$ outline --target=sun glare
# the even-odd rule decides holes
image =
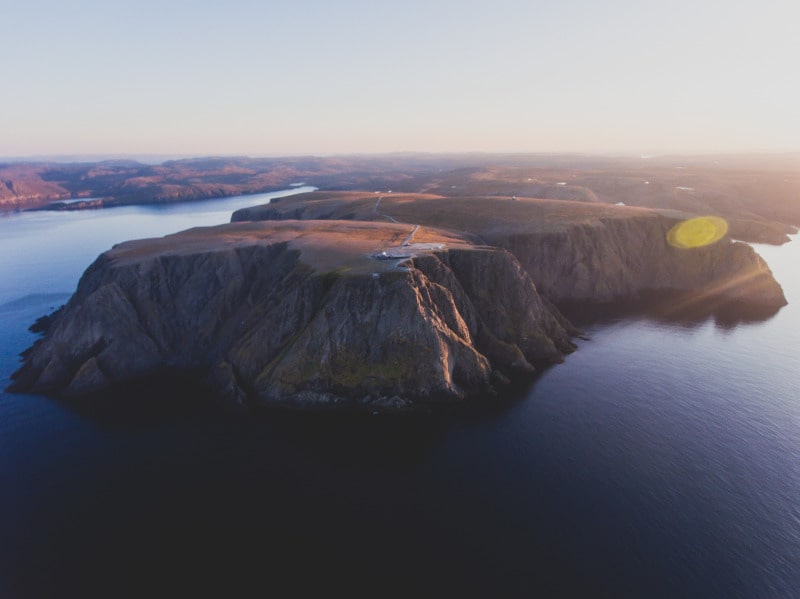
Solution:
[[[695,248],[710,245],[720,240],[728,232],[728,224],[726,220],[720,217],[712,216],[702,216],[682,221],[671,228],[667,235],[667,242],[674,247],[684,249]]]

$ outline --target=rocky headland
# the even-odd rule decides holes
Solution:
[[[451,229],[485,244],[506,249],[514,255],[535,283],[539,292],[553,302],[603,302],[635,300],[654,293],[694,292],[696,299],[717,307],[727,304],[740,304],[772,311],[786,304],[782,290],[766,264],[748,244],[733,241],[728,234],[712,244],[687,249],[674,247],[667,242],[668,231],[692,215],[682,212],[569,201],[498,197],[446,197],[427,194],[383,194],[348,192],[316,192],[278,200],[266,205],[243,209],[233,213],[232,221],[299,219],[326,219],[406,222]]]
[[[403,410],[420,403],[449,402],[494,391],[516,376],[533,372],[538,365],[556,362],[575,348],[569,339],[575,332],[551,304],[540,297],[532,280],[508,251],[475,245],[456,233],[391,223],[287,222],[238,223],[192,230],[159,239],[122,243],[104,254],[85,272],[71,301],[47,324],[45,336],[26,354],[23,367],[15,374],[11,390],[70,396],[91,394],[162,373],[197,373],[227,402],[300,408],[360,407],[372,410]]]
[[[749,245],[733,242],[727,234],[701,247],[676,247],[667,241],[684,214],[596,203],[520,198],[458,198],[424,194],[377,194],[369,192],[317,192],[237,212],[229,225],[193,229],[162,238],[121,243],[100,256],[85,272],[70,302],[43,324],[44,337],[25,353],[22,367],[14,376],[10,390],[72,397],[95,394],[149,378],[187,375],[200,379],[229,404],[317,409],[405,410],[493,394],[514,379],[528,376],[541,366],[557,362],[574,349],[575,330],[554,305],[569,302],[605,302],[635,299],[651,293],[710,304],[712,310],[735,304],[773,313],[787,302],[767,266]]]

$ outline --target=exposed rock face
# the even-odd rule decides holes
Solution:
[[[543,299],[515,258],[505,250],[475,246],[433,230],[414,232],[427,241],[438,239],[448,248],[419,252],[407,260],[374,261],[363,248],[380,249],[386,240],[409,236],[408,226],[372,223],[247,223],[192,230],[162,239],[124,243],[101,255],[84,274],[72,299],[50,322],[44,337],[28,352],[10,390],[79,396],[167,372],[200,372],[227,401],[306,408],[341,406],[404,408],[415,402],[453,401],[489,391],[516,374],[532,372],[536,363],[560,361],[563,354],[573,350],[570,325]]]
[[[123,243],[102,255],[85,273],[68,305],[45,323],[45,336],[28,351],[10,389],[75,397],[166,374],[199,374],[227,402],[311,409],[341,407],[397,410],[428,403],[449,402],[491,392],[514,377],[535,371],[536,364],[557,362],[574,348],[570,339],[576,332],[550,302],[633,300],[645,293],[690,292],[716,305],[735,303],[775,310],[786,303],[781,288],[752,247],[725,238],[702,248],[677,249],[666,241],[676,217],[651,210],[592,203],[541,200],[398,195],[310,194],[235,214],[234,220],[262,218],[276,219],[194,229],[163,238]]]
[[[512,252],[531,275],[542,293],[554,302],[575,301],[607,302],[619,299],[636,299],[646,292],[693,291],[715,298],[717,302],[732,302],[776,308],[787,304],[782,290],[765,263],[749,245],[724,239],[710,246],[687,249],[672,248],[665,240],[667,233],[676,221],[664,217],[621,220],[615,219],[571,227],[568,231],[502,235],[492,241]]]
[[[543,295],[554,302],[634,300],[646,294],[672,292],[694,292],[715,306],[736,303],[762,310],[776,310],[787,303],[783,292],[765,263],[749,245],[734,242],[727,236],[710,246],[688,249],[673,248],[667,241],[667,233],[681,218],[681,214],[612,205],[519,198],[516,202],[503,198],[456,198],[398,195],[382,197],[377,211],[375,195],[317,192],[235,212],[232,220],[315,219],[384,219],[450,228],[474,236],[493,246],[505,248],[515,255]]]

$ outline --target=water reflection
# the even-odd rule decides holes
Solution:
[[[66,591],[87,596],[146,595],[172,584],[182,595],[219,589],[219,595],[246,594],[254,588],[291,589],[297,595],[340,586],[371,594],[385,592],[477,596],[627,596],[790,597],[800,586],[797,498],[800,494],[800,406],[797,401],[800,334],[794,302],[799,301],[798,246],[763,249],[793,304],[760,326],[745,326],[748,316],[735,312],[730,330],[713,324],[719,316],[700,313],[676,320],[649,305],[582,308],[570,315],[578,324],[594,319],[620,323],[590,328],[593,340],[514,395],[486,398],[421,416],[383,418],[360,414],[312,414],[269,411],[244,417],[203,406],[202,389],[162,387],[158,393],[128,388],[134,402],[123,410],[117,402],[71,405],[38,397],[0,394],[0,496],[0,596],[61,596]],[[77,279],[62,271],[79,225],[66,219],[67,237],[49,232],[41,254],[22,254],[20,277],[0,277],[3,372],[11,372],[17,353],[33,341],[28,325],[67,295],[41,295],[42,289],[71,289]],[[97,253],[76,256],[78,275]]]
[[[217,398],[203,383],[198,373],[170,374],[130,383],[123,388],[86,397],[68,399],[62,406],[99,429],[117,433],[136,434],[176,427],[216,430],[220,427],[238,431],[240,435],[270,438],[276,443],[308,448],[325,460],[396,465],[413,463],[423,459],[453,427],[485,425],[505,416],[507,412],[529,395],[540,377],[550,369],[542,366],[536,375],[518,379],[495,394],[473,397],[458,403],[429,404],[416,411],[404,414],[372,414],[366,411],[309,412],[252,405],[244,407],[220,404]]]
[[[634,301],[619,301],[604,303],[567,302],[559,304],[559,308],[565,316],[579,328],[594,325],[613,323],[625,320],[647,320],[688,329],[696,328],[712,320],[718,328],[730,330],[742,325],[756,324],[771,320],[783,307],[766,306],[711,297],[691,292],[667,294],[659,293],[646,294],[642,299]]]

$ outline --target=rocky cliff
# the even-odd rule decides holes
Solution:
[[[733,242],[727,234],[712,244],[690,248],[674,248],[668,241],[668,233],[686,214],[601,204],[518,198],[457,198],[428,195],[395,194],[380,196],[372,194],[318,192],[289,198],[267,205],[240,210],[233,214],[233,221],[272,219],[334,219],[389,220],[448,228],[472,235],[486,244],[507,249],[517,258],[543,295],[555,302],[634,300],[652,293],[690,292],[713,308],[736,304],[769,312],[787,304],[782,290],[766,264],[749,245]]]
[[[733,242],[723,232],[698,247],[682,247],[671,232],[680,221],[680,215],[604,204],[522,199],[328,193],[307,195],[236,213],[230,225],[195,229],[158,239],[126,242],[101,255],[85,273],[69,303],[45,323],[45,336],[26,352],[21,369],[14,375],[11,390],[77,396],[108,390],[135,381],[190,374],[203,380],[228,403],[315,409],[338,407],[397,410],[491,393],[514,377],[534,372],[537,365],[555,362],[574,349],[570,339],[576,332],[550,302],[603,302],[634,299],[650,294],[709,303],[713,309],[736,304],[773,312],[786,303],[781,288],[751,246]]]
[[[22,368],[16,373],[10,390],[68,396],[86,395],[162,374],[197,373],[229,402],[302,408],[363,407],[370,409],[404,409],[419,403],[447,402],[491,392],[514,376],[532,372],[538,364],[556,362],[575,348],[570,341],[573,329],[548,302],[539,297],[534,283],[512,254],[502,249],[476,246],[455,233],[398,224],[287,221],[237,224],[192,230],[159,239],[123,243],[103,254],[86,270],[72,299],[49,322],[44,337],[26,352]]]
[[[677,224],[674,219],[657,216],[624,220],[608,219],[572,226],[568,230],[490,235],[489,241],[512,252],[536,282],[541,292],[555,302],[635,300],[647,294],[662,292],[695,292],[718,304],[731,303],[776,308],[787,304],[782,290],[766,264],[749,245],[725,239],[703,247],[687,248],[672,247],[666,240],[668,231]]]

